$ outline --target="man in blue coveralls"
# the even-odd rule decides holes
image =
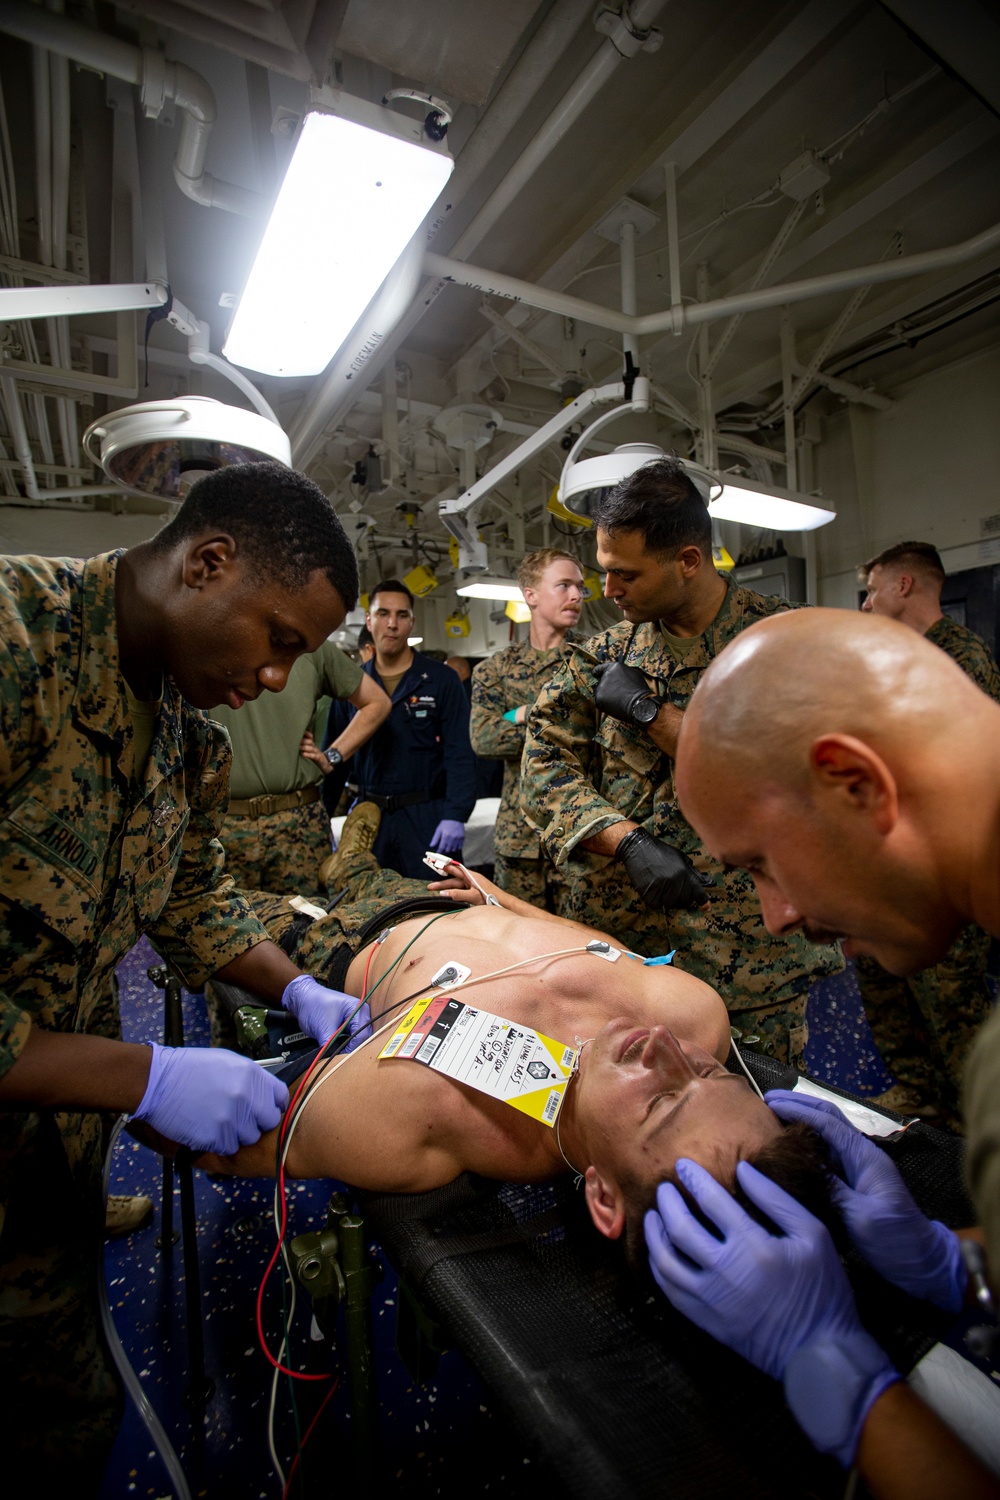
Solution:
[[[359,785],[358,800],[372,802],[383,811],[373,853],[382,866],[417,879],[426,874],[422,856],[429,849],[457,857],[464,841],[464,827],[476,800],[476,765],[469,738],[469,705],[460,680],[452,669],[413,650],[407,642],[413,627],[413,596],[403,583],[385,579],[373,589],[366,623],[375,643],[375,656],[363,670],[385,689],[393,705],[388,719],[354,757],[353,768]],[[325,733],[328,746],[342,733],[354,712],[348,702],[333,702]]]

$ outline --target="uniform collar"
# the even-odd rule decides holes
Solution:
[[[726,592],[717,614],[705,629],[681,664],[685,669],[702,670],[709,665],[720,649],[720,635],[727,637],[734,633],[731,624],[743,611],[742,590],[737,589],[729,575],[723,574]],[[668,674],[678,665],[665,644],[659,621],[641,623],[636,629],[625,657],[626,662],[654,676],[664,676],[665,666]]]
[[[115,582],[118,563],[125,549],[85,560],[83,572],[83,600],[80,669],[75,697],[76,712],[84,724],[115,742],[120,758],[119,763],[123,774],[131,775],[133,731],[125,684],[120,668],[115,598]],[[145,778],[147,787],[181,770],[184,702],[173,681],[164,674],[162,705]]]
[[[124,681],[120,671],[115,598],[115,582],[118,563],[125,549],[120,550],[86,559],[83,569],[83,598],[80,669],[76,693],[76,707],[82,721],[90,727],[118,741],[123,738],[129,715]]]

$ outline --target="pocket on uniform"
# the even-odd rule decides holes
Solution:
[[[593,742],[601,747],[607,762],[617,763],[645,781],[660,766],[664,755],[648,736],[637,729],[605,716]]]
[[[0,895],[21,906],[76,946],[92,938],[94,920],[100,897],[101,861],[93,847],[66,821],[34,797],[26,796],[0,824]]]
[[[142,923],[150,923],[158,917],[167,902],[180,857],[182,841],[190,818],[190,809],[176,809],[168,825],[161,830],[157,828],[154,821],[149,833],[150,854],[136,863],[132,876],[133,891],[137,912]]]

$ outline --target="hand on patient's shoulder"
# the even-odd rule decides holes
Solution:
[[[871,1266],[886,1279],[912,1296],[927,1300],[951,1313],[960,1311],[968,1278],[957,1237],[941,1223],[927,1219],[917,1206],[897,1169],[886,1153],[849,1122],[831,1102],[785,1090],[773,1090],[766,1095],[766,1101],[780,1119],[808,1124],[827,1142],[839,1177],[834,1179],[833,1196],[852,1239]]]
[[[146,1122],[169,1140],[197,1151],[231,1156],[240,1146],[254,1144],[265,1131],[276,1128],[289,1099],[286,1086],[252,1061],[224,1048],[172,1048],[153,1043],[148,1086],[134,1118]]]

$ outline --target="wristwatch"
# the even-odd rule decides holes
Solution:
[[[661,700],[653,696],[640,698],[632,708],[631,715],[634,722],[641,726],[649,725],[656,718],[661,706]]]
[[[343,757],[340,751],[332,745],[323,752],[330,763],[332,768],[343,763]]]

